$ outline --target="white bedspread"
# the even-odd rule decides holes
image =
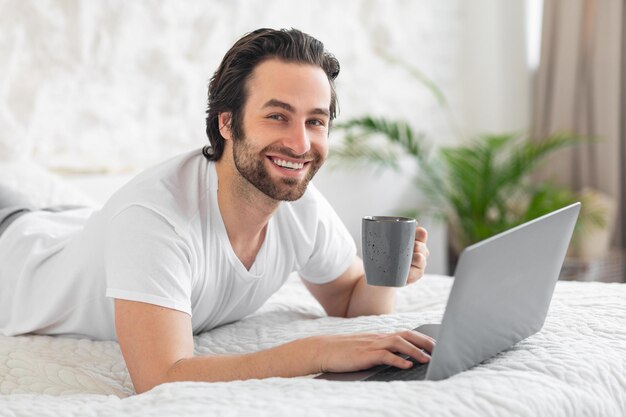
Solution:
[[[36,336],[0,338],[0,416],[78,416],[251,415],[388,416],[503,416],[626,416],[626,284],[611,284],[559,282],[544,328],[538,333],[480,366],[440,382],[334,382],[315,380],[310,377],[287,379],[278,378],[224,383],[167,383],[141,395],[135,395],[117,343]],[[426,276],[419,283],[399,291],[398,314],[352,319],[328,318],[298,280],[291,280],[257,313],[237,323],[219,328],[195,338],[197,352],[202,354],[251,352],[312,334],[409,329],[421,324],[440,321],[452,280],[446,277]]]

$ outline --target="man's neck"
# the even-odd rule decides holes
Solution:
[[[238,257],[248,270],[251,266],[264,240],[268,222],[279,206],[280,202],[270,198],[261,192],[238,173],[235,167],[222,160],[215,163],[218,177],[218,206],[232,247]]]

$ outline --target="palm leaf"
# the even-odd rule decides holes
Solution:
[[[457,248],[461,248],[494,235],[526,221],[568,204],[573,200],[573,193],[560,193],[564,189],[530,182],[528,177],[548,155],[562,148],[589,141],[589,139],[566,134],[554,135],[536,142],[521,134],[484,135],[474,139],[461,146],[440,148],[434,156],[424,134],[414,132],[407,122],[388,120],[382,117],[364,116],[336,125],[346,133],[343,143],[331,150],[331,161],[365,164],[400,170],[400,158],[408,155],[414,159],[418,167],[416,186],[427,198],[427,203],[420,211],[446,220],[451,224],[455,234]],[[598,213],[595,218],[599,219],[603,216]]]
[[[361,118],[353,119],[347,122],[337,125],[337,128],[345,130],[349,132],[358,132],[358,137],[363,138],[370,137],[376,135],[382,135],[394,144],[401,146],[408,154],[418,158],[423,158],[422,150],[420,142],[424,140],[424,134],[415,134],[412,129],[406,122],[401,122],[389,121],[382,117],[376,118],[370,116],[366,116]]]
[[[514,145],[507,156],[506,160],[502,165],[502,169],[496,177],[498,178],[497,187],[509,187],[519,183],[520,179],[536,169],[538,164],[549,154],[559,149],[589,140],[581,137],[565,134],[557,134],[546,138],[538,142],[534,142],[529,140],[524,140]]]
[[[360,136],[356,135],[347,135],[344,139],[342,146],[331,149],[331,156],[329,160],[331,166],[346,165],[368,165],[372,164],[380,168],[387,168],[398,171],[400,168],[398,164],[399,158],[398,154],[394,148],[377,146],[371,143],[367,135]]]

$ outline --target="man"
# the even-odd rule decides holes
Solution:
[[[344,317],[390,313],[394,305],[394,289],[368,286],[365,282],[362,261],[357,257],[354,242],[326,200],[308,183],[327,157],[329,128],[336,112],[334,81],[340,66],[319,41],[299,31],[261,29],[244,36],[228,51],[210,83],[207,124],[210,147],[178,156],[140,174],[118,192],[98,211],[86,209],[53,212],[4,205],[4,231],[0,239],[0,332],[10,335],[28,333],[69,335],[118,340],[137,393],[165,382],[185,380],[212,381],[305,375],[325,371],[352,371],[385,363],[407,369],[412,363],[393,353],[404,353],[421,362],[428,361],[434,340],[415,332],[308,337],[252,354],[193,356],[193,335],[222,324],[233,322],[257,310],[295,270],[329,315]],[[409,283],[421,278],[427,261],[426,230],[418,227]]]

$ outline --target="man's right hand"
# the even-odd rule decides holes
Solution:
[[[348,372],[361,370],[383,364],[405,369],[412,367],[412,362],[397,355],[397,353],[406,355],[424,364],[430,360],[429,352],[433,351],[435,344],[435,340],[428,336],[412,330],[408,330],[394,333],[382,334],[360,334],[317,336],[310,338],[316,346],[317,355],[316,362],[319,367],[316,372]]]

